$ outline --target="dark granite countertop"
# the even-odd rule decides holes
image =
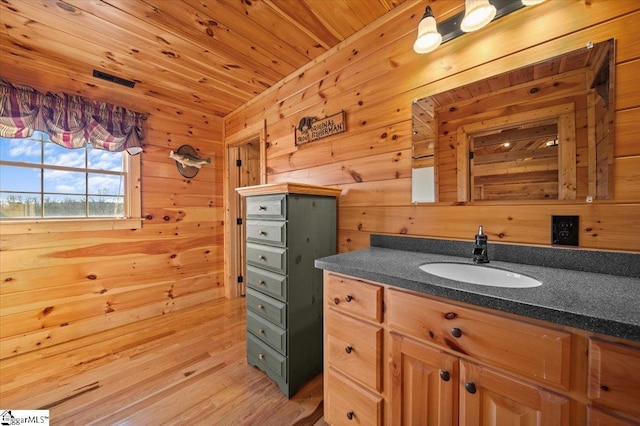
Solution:
[[[344,274],[393,286],[511,313],[626,339],[640,341],[640,253],[605,252],[547,247],[534,247],[504,244],[489,244],[490,267],[505,269],[535,278],[543,282],[541,286],[530,288],[506,288],[486,286],[453,281],[423,272],[419,267],[424,263],[447,261],[473,264],[471,255],[473,243],[461,241],[382,236],[374,235],[371,240],[371,248],[316,259],[317,268]]]

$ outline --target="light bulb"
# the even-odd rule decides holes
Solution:
[[[470,32],[478,30],[488,24],[496,16],[496,8],[487,1],[489,0],[465,0],[465,15],[459,27],[465,32]]]
[[[442,38],[441,34],[437,30],[436,22],[429,5],[427,7],[418,27],[418,35],[413,47],[415,52],[422,54],[430,52],[436,49],[441,44]]]

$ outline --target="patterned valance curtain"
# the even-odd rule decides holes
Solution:
[[[144,114],[133,112],[121,107],[105,103],[88,100],[81,97],[67,94],[42,94],[29,87],[12,85],[0,78],[0,137],[22,138],[31,136],[35,130],[48,133],[51,141],[66,148],[79,148],[91,144],[94,148],[117,152],[126,150],[131,156],[142,152],[141,142],[144,138],[143,121],[147,119]]]

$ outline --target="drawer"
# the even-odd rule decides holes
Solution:
[[[264,195],[247,197],[246,202],[246,217],[249,218],[286,219],[286,194],[275,194],[273,195]]]
[[[286,232],[287,222],[283,221],[268,221],[248,220],[246,226],[246,240],[248,241],[273,245],[281,247],[286,246]]]
[[[283,329],[275,325],[263,318],[250,311],[247,311],[247,319],[246,317],[247,330],[260,340],[268,344],[282,354],[286,356],[286,330]]]
[[[247,289],[246,300],[246,304],[247,308],[261,317],[266,319],[279,326],[285,328],[286,326],[286,304],[263,294],[255,291],[251,289]]]
[[[388,301],[387,318],[391,328],[442,347],[474,358],[485,364],[500,367],[506,370],[541,382],[568,390],[570,383],[570,356],[571,334],[563,331],[531,324],[465,308],[392,289],[388,290]]]
[[[287,250],[288,249],[248,243],[246,245],[246,257],[247,263],[252,265],[282,273],[286,273],[286,258]]]
[[[640,421],[640,349],[629,346],[591,339],[589,343],[589,378],[588,397],[597,405],[607,407],[633,415]]]
[[[325,303],[334,308],[340,311],[346,312],[356,316],[378,322],[382,322],[382,311],[383,287],[376,285],[365,283],[365,282],[344,276],[336,275],[325,272],[324,277],[324,283]]]
[[[329,309],[327,314],[326,323],[327,344],[326,353],[329,365],[340,371],[344,374],[378,391],[382,391],[382,347],[383,331],[382,327],[360,321]]]
[[[352,382],[330,367],[328,373],[328,389],[324,412],[326,422],[334,426],[343,425],[382,425],[382,414],[383,401],[381,396],[367,390]]]
[[[282,301],[286,301],[287,289],[287,276],[278,274],[250,266],[246,266],[246,278],[247,286],[274,297]]]
[[[247,358],[250,364],[258,367],[263,371],[267,372],[271,376],[282,379],[285,381],[287,380],[287,359],[251,334],[247,334]]]

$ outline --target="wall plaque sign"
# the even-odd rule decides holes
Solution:
[[[295,129],[295,146],[300,145],[327,137],[336,134],[341,133],[346,131],[346,126],[345,111],[340,112],[322,119],[318,119],[314,117],[303,117]]]

